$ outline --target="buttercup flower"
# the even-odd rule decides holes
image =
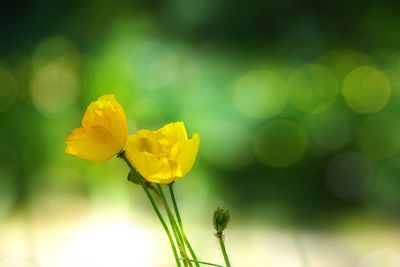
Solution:
[[[97,161],[103,161],[108,160],[122,151],[127,141],[128,136],[127,127],[126,116],[123,108],[117,101],[114,95],[103,95],[98,100],[91,103],[87,109],[82,120],[82,127],[74,129],[65,140],[67,145],[65,151],[68,154],[80,157],[88,160]]]
[[[170,183],[187,174],[192,167],[197,155],[200,139],[198,134],[194,133],[191,139],[188,139],[186,129],[183,122],[169,123],[156,131],[145,130],[141,130],[134,134],[129,136],[125,151],[128,159],[139,173],[148,181],[153,183],[166,184]]]

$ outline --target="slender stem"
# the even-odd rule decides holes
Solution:
[[[220,245],[223,256],[225,261],[226,267],[231,267],[230,263],[226,250],[224,241],[223,236],[224,235],[217,235],[217,236],[219,240]]]
[[[189,266],[193,266],[187,255],[186,248],[181,233],[173,215],[167,201],[163,191],[160,185],[158,183],[156,186],[158,190],[159,196],[161,200],[164,205],[165,209],[167,212],[170,222],[171,225],[174,230],[175,237],[181,252],[182,256],[185,260],[184,263],[186,267],[188,262]]]
[[[151,204],[165,231],[168,237],[175,259],[177,267],[181,267],[181,265],[177,252],[174,241],[173,242],[172,236],[165,221],[162,216],[155,202],[144,181],[141,181],[142,188],[143,188]],[[131,169],[132,171],[136,171],[126,157],[124,153],[121,153],[120,156]]]
[[[189,259],[191,262],[199,263],[200,264],[213,266],[220,267],[224,267],[222,266],[217,264],[201,261]]]
[[[142,183],[142,186],[145,191],[147,196],[150,201],[152,206],[158,217],[168,237],[176,262],[177,266],[181,266],[175,246],[172,236],[157,206],[154,200],[149,191],[144,183]]]
[[[193,262],[195,262],[197,267],[200,267],[197,257],[191,245],[190,244],[189,240],[188,240],[184,230],[183,225],[179,211],[176,200],[173,187],[173,183],[169,183],[168,186],[174,209],[179,226],[182,236],[186,245],[187,246],[192,257],[194,259]]]

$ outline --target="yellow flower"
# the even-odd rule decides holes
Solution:
[[[108,160],[122,151],[127,141],[128,135],[126,118],[124,110],[120,104],[117,101],[114,95],[103,95],[98,100],[91,103],[87,109],[82,120],[82,127],[73,130],[66,139],[66,143],[67,145],[65,151],[68,154],[80,157],[88,160],[97,161],[101,161]]]
[[[200,139],[198,134],[193,134],[192,138],[188,140],[186,129],[183,122],[177,122],[168,124],[161,128],[155,131],[145,130],[141,130],[134,134],[129,136],[125,151],[128,159],[136,169],[147,181],[162,184],[168,184],[187,174],[192,167],[197,155]]]

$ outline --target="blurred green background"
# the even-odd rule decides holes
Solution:
[[[400,182],[400,20],[400,3],[384,1],[367,1],[359,3],[303,1],[225,1],[219,0],[105,1],[17,1],[0,7],[0,266],[106,266],[107,260],[92,261],[97,257],[98,246],[92,254],[83,252],[93,245],[88,239],[117,243],[127,236],[147,243],[134,255],[150,258],[145,249],[155,244],[142,233],[156,230],[153,241],[167,244],[142,192],[126,181],[127,169],[118,159],[99,164],[64,155],[64,139],[72,129],[77,127],[88,104],[103,94],[115,94],[127,113],[130,134],[141,128],[156,129],[171,121],[183,120],[190,132],[198,132],[202,138],[198,160],[188,176],[177,183],[178,194],[187,226],[193,233],[193,242],[211,258],[218,258],[217,246],[207,249],[205,238],[213,239],[210,216],[217,204],[231,209],[233,215],[231,243],[238,266],[300,266],[306,261],[312,266],[373,266],[382,257],[400,265],[399,243],[394,237],[399,234]],[[166,251],[160,261],[116,260],[117,266],[171,266],[168,246],[159,244]],[[260,253],[254,252],[257,242],[279,239],[294,230],[305,236],[290,249],[285,242],[256,246]],[[274,261],[274,255],[286,250],[296,261]],[[238,252],[244,236],[255,244],[246,251]],[[327,251],[319,253],[320,243],[329,244]],[[265,251],[271,254],[270,265],[263,259]],[[303,246],[306,252],[303,260],[297,255]],[[71,232],[83,238],[70,241]],[[340,237],[355,236],[344,242]],[[122,256],[131,251],[117,250]],[[132,220],[137,227],[131,232]],[[247,233],[257,236],[253,241]]]

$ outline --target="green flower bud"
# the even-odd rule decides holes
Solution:
[[[215,211],[214,213],[213,220],[214,227],[217,232],[217,236],[222,236],[223,232],[226,228],[230,218],[230,213],[228,209],[218,207]]]

